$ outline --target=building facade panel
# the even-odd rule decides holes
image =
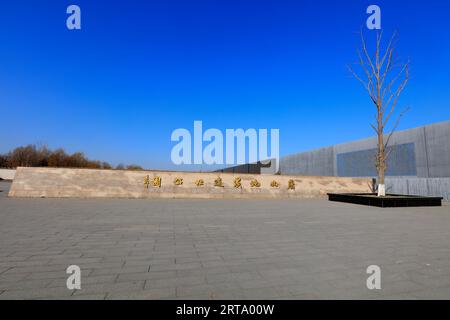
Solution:
[[[426,178],[433,177],[450,177],[450,121],[397,132],[391,138],[392,153],[388,162],[387,176],[413,176]],[[374,156],[376,151],[377,141],[375,137],[369,138],[337,145],[308,152],[304,152],[281,158],[280,163],[280,173],[294,175],[323,175],[353,177],[375,177],[376,173]]]

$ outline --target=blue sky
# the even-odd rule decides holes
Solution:
[[[136,163],[149,168],[161,169],[170,168],[171,134],[175,128],[192,128],[194,120],[202,120],[204,128],[280,128],[280,154],[285,155],[371,136],[372,130],[369,125],[375,111],[364,90],[345,68],[347,64],[356,61],[356,49],[359,44],[358,31],[365,25],[367,5],[376,4],[382,8],[382,26],[387,36],[395,29],[399,31],[398,55],[403,59],[411,58],[411,80],[398,106],[412,108],[399,125],[400,130],[450,119],[450,3],[446,1],[325,1],[321,0],[275,1],[218,0],[184,1],[165,0],[151,1],[17,1],[0,3],[0,152],[5,152],[17,146],[32,143],[64,148],[69,152],[84,151],[88,157],[118,163]],[[82,31],[69,31],[66,27],[66,7],[71,4],[80,5],[82,13]]]

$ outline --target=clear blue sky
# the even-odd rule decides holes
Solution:
[[[193,120],[203,120],[204,128],[280,128],[280,155],[289,154],[371,136],[369,122],[373,119],[374,109],[360,85],[347,71],[346,64],[356,60],[356,49],[359,44],[358,32],[365,23],[367,5],[378,4],[382,10],[382,26],[387,35],[395,29],[399,31],[399,56],[412,59],[411,80],[398,106],[409,106],[411,110],[401,123],[400,130],[450,119],[450,1],[345,1],[301,0],[295,1],[169,0],[147,1],[23,1],[1,1],[0,11],[0,152],[5,152],[17,146],[32,143],[44,143],[53,148],[62,146],[69,152],[84,151],[88,157],[118,163],[136,163],[149,168],[170,168],[171,132],[177,128],[192,128]],[[71,4],[80,5],[82,12],[82,31],[69,31],[66,27],[66,7]]]

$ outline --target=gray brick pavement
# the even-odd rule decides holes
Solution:
[[[450,299],[450,207],[447,203],[443,208],[416,208],[382,209],[328,202],[324,200],[199,200],[12,199],[5,197],[5,190],[0,195],[0,299],[356,299]],[[372,264],[380,265],[382,272],[382,290],[371,291],[366,288],[366,267]],[[67,290],[65,268],[73,264],[81,266],[81,290]],[[0,182],[0,189],[7,190],[8,183]]]

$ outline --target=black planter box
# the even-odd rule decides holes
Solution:
[[[342,194],[328,193],[329,201],[343,202],[370,206],[383,207],[383,208],[390,207],[421,207],[442,206],[443,197],[430,197],[418,196],[402,195],[388,194],[384,197],[377,197],[377,194],[366,193],[356,194],[358,193],[350,194]]]

